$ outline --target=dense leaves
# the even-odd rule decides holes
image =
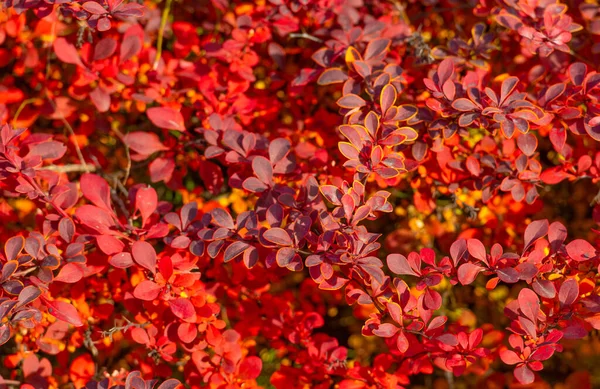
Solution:
[[[600,146],[599,7],[592,1],[328,1],[182,1],[85,0],[81,1],[3,1],[0,26],[0,385],[46,389],[58,387],[176,389],[182,381],[189,388],[409,388],[424,382],[433,387],[592,386],[600,326],[598,225],[600,221]]]

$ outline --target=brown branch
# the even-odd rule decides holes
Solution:
[[[103,337],[108,337],[112,342],[114,333],[119,332],[125,332],[129,330],[131,328],[143,328],[151,324],[150,322],[140,323],[134,323],[130,321],[126,318],[122,318],[129,324],[127,324],[123,326],[116,326],[106,331],[101,332]]]

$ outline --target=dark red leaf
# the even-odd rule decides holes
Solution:
[[[277,245],[284,246],[292,246],[293,242],[288,232],[280,228],[271,228],[264,232],[263,237],[270,242]]]

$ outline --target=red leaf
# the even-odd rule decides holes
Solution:
[[[373,334],[379,337],[388,338],[393,336],[399,331],[398,327],[391,323],[384,323],[379,325],[377,329],[373,330]]]
[[[293,242],[288,233],[284,230],[280,228],[271,228],[264,232],[263,237],[270,242],[282,246],[292,246]]]
[[[80,183],[80,187],[84,197],[95,205],[107,211],[112,212],[110,187],[106,181],[98,175],[86,173],[81,176]]]
[[[263,192],[268,189],[268,186],[266,185],[260,180],[254,177],[249,177],[242,183],[242,187],[248,191],[250,192],[257,193]]]
[[[287,156],[291,148],[291,144],[290,141],[284,138],[277,138],[270,142],[269,149],[269,159],[272,165],[274,165]]]
[[[199,171],[200,177],[206,189],[214,195],[218,195],[222,188],[224,183],[224,179],[222,171],[220,167],[216,164],[209,161],[203,161],[200,165]]]
[[[156,191],[151,187],[146,188],[142,188],[138,189],[136,193],[135,206],[139,211],[142,218],[142,225],[145,225],[148,218],[153,214],[156,209],[158,205],[158,197]]]
[[[181,131],[181,132],[185,131],[184,119],[181,113],[173,108],[165,107],[155,107],[147,109],[147,115],[154,125],[160,128],[171,130]]]
[[[348,75],[344,71],[339,68],[332,68],[324,71],[319,77],[317,81],[318,85],[328,85],[332,84],[341,83],[348,79]]]
[[[92,14],[99,15],[103,15],[107,13],[108,13],[108,11],[98,3],[95,1],[88,1],[84,3],[83,2],[82,8],[88,12]]]
[[[405,275],[420,276],[410,265],[406,257],[400,254],[390,254],[387,258],[387,264],[390,270],[396,274],[401,275]]]
[[[565,226],[559,222],[553,222],[549,227],[548,234],[548,238],[552,251],[555,252],[559,249],[566,239],[567,235],[567,231]]]
[[[64,302],[55,300],[51,301],[46,300],[44,304],[48,307],[48,311],[50,314],[58,319],[73,325],[76,327],[80,327],[84,325],[83,324],[76,309],[71,304]]]
[[[154,153],[166,150],[168,150],[168,148],[162,144],[159,138],[156,134],[148,132],[135,131],[127,134],[124,137],[124,143],[132,150],[142,155],[147,157]]]
[[[110,228],[114,226],[114,221],[110,214],[106,211],[98,207],[90,205],[84,205],[80,207],[74,212],[76,216],[81,222],[81,223],[92,229],[96,230],[100,234],[110,234],[112,233]]]
[[[172,158],[157,158],[149,164],[149,169],[151,181],[155,183],[161,181],[167,182],[171,180],[175,167],[175,163]]]
[[[250,247],[248,243],[241,241],[237,241],[232,243],[225,249],[224,254],[224,262],[227,262],[233,259],[244,252],[246,249]]]
[[[124,38],[121,44],[120,53],[120,64],[130,59],[138,54],[141,50],[142,46],[142,42],[138,36],[134,35],[129,35]]]
[[[5,243],[4,250],[7,260],[12,260],[16,259],[21,252],[25,244],[25,239],[21,236],[15,236],[8,239]]]
[[[468,239],[467,242],[467,248],[470,255],[479,260],[487,264],[487,260],[486,251],[485,247],[482,242],[476,239]]]
[[[547,235],[549,226],[548,221],[544,219],[545,220],[539,220],[531,222],[527,227],[524,234],[524,252],[536,241],[542,237]]]
[[[146,301],[151,301],[156,300],[163,288],[162,286],[152,281],[149,280],[145,280],[138,284],[134,290],[133,295],[138,299]]]
[[[244,359],[240,365],[238,373],[240,377],[245,380],[251,380],[256,379],[260,375],[262,368],[262,361],[259,357],[255,356],[249,356]]]
[[[530,156],[534,154],[538,144],[537,139],[531,132],[526,134],[521,134],[517,139],[517,144],[519,148],[525,155]]]
[[[264,157],[258,156],[253,159],[252,164],[253,171],[260,180],[262,182],[269,186],[273,186],[273,169],[270,161]]]
[[[458,98],[460,99],[456,99],[452,104],[452,107],[457,110],[464,112],[466,112],[474,110],[477,108],[476,104],[474,103],[470,100],[466,98]]]
[[[553,299],[556,295],[556,290],[554,285],[552,281],[540,279],[535,279],[532,285],[534,291],[539,295],[545,298]]]
[[[22,289],[18,297],[18,302],[15,308],[27,305],[35,300],[41,295],[41,291],[37,286],[29,285]]]
[[[216,225],[232,230],[235,228],[234,222],[230,214],[226,211],[220,208],[216,208],[211,212],[213,221]]]
[[[351,109],[361,107],[365,105],[366,105],[366,101],[359,96],[354,94],[348,94],[338,99],[337,103],[340,107],[345,108]]]
[[[336,186],[330,185],[322,185],[319,189],[325,198],[330,202],[335,205],[341,205],[341,199],[343,195],[343,193]]]
[[[169,301],[170,307],[174,315],[182,319],[186,319],[191,317],[195,315],[195,311],[194,307],[190,301],[186,299],[182,298],[178,298]]]
[[[463,263],[458,269],[457,275],[460,283],[464,285],[468,285],[472,283],[483,269],[481,267],[471,263]]]
[[[524,288],[519,292],[518,299],[519,307],[524,316],[531,320],[535,324],[537,322],[537,318],[540,307],[540,302],[538,297],[536,293],[530,289]]]
[[[276,257],[276,261],[279,266],[282,267],[287,267],[292,263],[294,262],[294,258],[297,256],[296,252],[293,248],[289,247],[283,247],[277,251]]]
[[[566,247],[567,254],[575,261],[586,261],[596,257],[596,249],[588,242],[582,239],[576,239],[567,244]]]
[[[54,51],[60,60],[66,63],[73,64],[81,67],[85,67],[81,59],[75,46],[67,41],[65,38],[59,37],[54,41],[53,46]]]
[[[126,268],[130,267],[134,265],[133,259],[130,253],[128,252],[123,252],[112,256],[109,260],[109,263],[113,266],[117,268]]]
[[[68,283],[75,283],[82,279],[84,274],[79,264],[72,263],[68,263],[62,267],[58,275],[54,279],[54,281],[58,281]]]
[[[398,337],[396,343],[398,349],[401,353],[405,353],[408,351],[410,344],[407,337],[406,336],[403,331],[399,331]]]
[[[125,244],[118,239],[113,236],[109,235],[97,235],[96,238],[97,245],[100,250],[104,253],[108,255],[112,255],[117,254],[123,251]]]
[[[517,380],[522,384],[531,384],[535,379],[535,375],[532,370],[531,370],[527,367],[528,366],[524,364],[522,365],[517,367],[514,371],[514,375]]]
[[[503,362],[508,365],[512,365],[523,362],[523,361],[515,351],[505,349],[500,352],[500,357]]]
[[[451,346],[453,347],[458,345],[458,341],[457,336],[453,334],[447,333],[436,337],[436,339],[446,345]]]
[[[578,283],[575,279],[571,278],[562,283],[561,287],[560,287],[558,295],[559,301],[562,307],[569,306],[574,303],[577,299],[579,295],[579,287]]]
[[[115,53],[117,46],[117,42],[112,38],[108,37],[102,39],[96,43],[94,50],[94,55],[93,57],[95,61],[103,60],[111,56]]]
[[[137,343],[145,345],[150,345],[151,341],[146,330],[142,328],[138,327],[134,327],[131,331],[131,336],[133,340]]]
[[[100,113],[101,112],[107,112],[110,108],[111,99],[109,94],[103,89],[98,87],[96,88],[89,94],[90,98]]]
[[[392,84],[388,84],[383,87],[381,91],[380,102],[381,109],[384,114],[392,107],[395,102],[397,97],[397,93],[395,88]]]
[[[155,249],[152,245],[147,242],[143,241],[136,241],[132,246],[132,253],[134,261],[139,265],[148,270],[154,274],[156,269],[156,262],[157,262]]]
[[[389,47],[391,42],[388,38],[380,38],[370,41],[365,51],[364,56],[365,61],[378,57],[385,53]]]
[[[189,343],[193,342],[196,338],[198,333],[197,326],[193,323],[182,323],[178,326],[177,333],[180,340],[185,343]]]

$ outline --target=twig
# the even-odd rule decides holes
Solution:
[[[162,50],[164,35],[164,30],[166,26],[171,6],[173,0],[167,0],[166,5],[164,9],[162,14],[158,33],[157,44],[157,50],[155,58],[153,65],[153,69],[156,70],[162,54]]]
[[[446,371],[445,374],[449,389],[453,389],[455,388],[454,381],[454,377],[451,371]]]
[[[38,99],[36,98],[31,98],[24,100],[18,108],[12,120],[13,122],[13,126],[15,126],[18,119],[22,111],[25,107],[26,106],[36,101]]]
[[[24,276],[38,269],[38,268],[34,266],[28,269],[18,272],[15,273],[11,276],[15,278]]]
[[[400,14],[401,17],[405,24],[410,26],[410,20],[407,15],[405,5],[397,1],[393,1],[393,3],[395,7]]]
[[[315,42],[321,43],[324,41],[323,40],[319,38],[309,34],[305,32],[301,32],[303,33],[293,33],[289,34],[290,39],[291,38],[295,38],[306,39],[311,40]]]
[[[137,328],[143,328],[151,324],[150,322],[140,323],[134,323],[130,321],[126,318],[122,318],[128,323],[124,326],[116,326],[112,328],[107,331],[103,331],[101,332],[103,337],[108,337],[112,342],[114,333],[119,332],[125,332],[132,328],[136,327]]]
[[[10,385],[21,386],[22,384],[20,381],[12,380],[5,379],[0,377],[0,385]]]
[[[116,134],[117,134],[124,146],[127,159],[127,164],[124,177],[122,181],[122,185],[126,185],[126,183],[130,175],[130,174],[132,163],[129,147],[125,141],[124,135],[122,133],[119,129],[115,128],[113,129]]]
[[[77,142],[76,136],[74,131],[70,124],[66,119],[62,113],[58,111],[57,107],[53,100],[52,100],[48,94],[46,94],[46,97],[49,102],[56,113],[60,114],[60,119],[68,130],[69,131],[79,159],[81,164],[86,167],[86,172],[90,172],[89,168],[88,168],[84,158],[81,150]]]
[[[96,167],[92,165],[92,166],[77,164],[71,164],[67,165],[52,165],[41,167],[40,170],[45,170],[52,171],[60,173],[87,172],[92,172],[96,171]]]

